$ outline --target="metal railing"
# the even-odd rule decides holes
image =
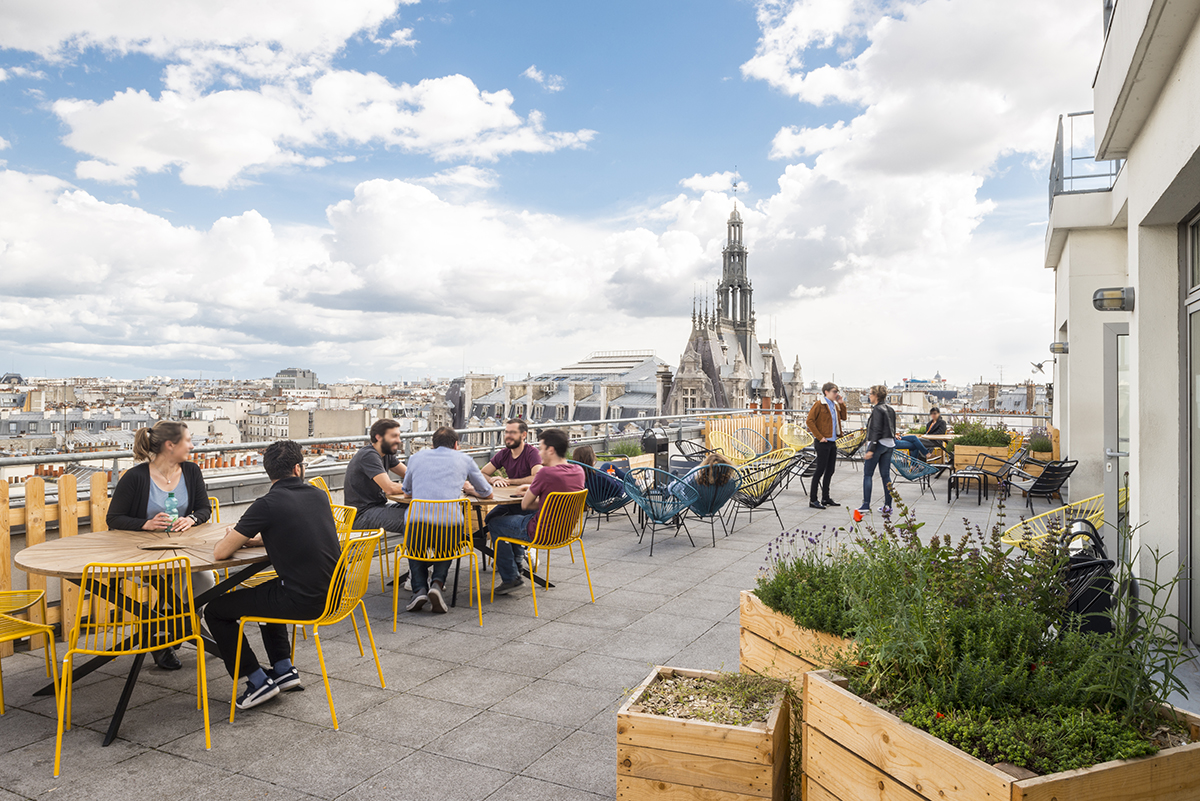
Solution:
[[[1123,164],[1123,160],[1096,160],[1093,114],[1091,110],[1066,114],[1066,135],[1064,139],[1064,115],[1059,115],[1055,144],[1049,178],[1049,203],[1051,210],[1056,195],[1104,191],[1110,190],[1114,184]],[[1077,124],[1082,132],[1077,137]],[[1091,133],[1085,132],[1090,127]]]

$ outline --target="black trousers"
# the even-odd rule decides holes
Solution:
[[[821,483],[821,491],[820,500],[828,499],[830,495],[830,482],[836,466],[837,450],[836,441],[831,440],[826,442],[816,441],[814,445],[816,456],[816,466],[811,485],[810,500],[814,502],[818,502],[818,484]]]
[[[305,620],[315,618],[323,612],[325,601],[321,599],[314,600],[298,596],[288,591],[278,578],[258,586],[237,590],[214,599],[206,605],[204,614],[209,630],[217,644],[230,676],[236,678],[248,676],[261,667],[245,636],[241,640],[242,656],[239,676],[234,676],[237,652],[239,622],[242,617],[255,616]],[[288,627],[283,624],[261,624],[260,630],[269,663],[268,667],[292,655]]]

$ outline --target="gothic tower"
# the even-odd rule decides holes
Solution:
[[[752,297],[752,286],[747,274],[747,251],[743,242],[743,222],[735,204],[727,224],[727,244],[723,250],[723,275],[718,287],[718,310],[722,325],[733,331],[737,343],[747,361],[751,358],[751,346],[754,341],[755,325]]]

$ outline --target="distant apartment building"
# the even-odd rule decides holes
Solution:
[[[131,431],[154,424],[158,418],[145,411],[136,411],[132,409],[100,410],[67,409],[63,411],[41,411],[37,412],[15,411],[0,415],[0,434],[10,436],[40,435],[78,431],[94,433],[102,433],[112,429]]]
[[[310,411],[299,409],[275,409],[268,407],[260,407],[249,412],[247,416],[247,428],[245,440],[249,442],[270,442],[282,439],[304,439],[310,436]]]
[[[278,372],[272,381],[272,391],[277,392],[284,390],[316,390],[319,386],[315,372],[298,368],[288,368]]]

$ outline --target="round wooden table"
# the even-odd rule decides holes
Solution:
[[[164,532],[110,530],[89,533],[47,541],[21,550],[14,557],[15,564],[26,572],[79,581],[82,577],[85,566],[90,563],[110,563],[133,564],[187,556],[193,570],[221,569],[267,561],[266,551],[263,547],[241,549],[230,560],[216,561],[213,557],[213,547],[224,537],[226,525],[206,523],[169,536]],[[173,544],[179,547],[164,547]]]
[[[61,578],[79,584],[82,580],[86,565],[93,563],[135,564],[187,556],[193,571],[245,566],[243,570],[229,576],[194,599],[197,608],[234,587],[267,564],[265,547],[239,549],[231,559],[218,561],[213,558],[213,548],[225,535],[226,525],[206,523],[169,536],[163,532],[111,530],[94,532],[43,542],[24,549],[15,555],[14,563],[26,572]],[[106,747],[116,738],[145,656],[142,652],[135,657],[103,742]],[[72,673],[76,681],[115,658],[111,656],[95,656],[85,662],[73,666]],[[34,692],[40,696],[54,694],[53,684]],[[215,643],[205,636],[206,646],[214,654],[218,653]],[[64,640],[69,636],[64,628]]]

